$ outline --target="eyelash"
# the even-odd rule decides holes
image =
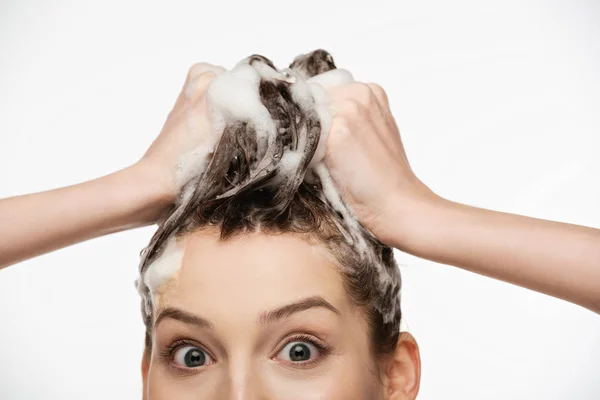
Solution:
[[[331,354],[331,347],[313,336],[308,334],[297,334],[289,337],[279,346],[278,346],[274,356],[270,359],[275,359],[278,354],[289,344],[297,341],[302,342],[306,342],[316,347],[320,354],[317,359],[311,361],[292,363],[296,368],[307,368],[321,362],[325,358]],[[171,368],[181,375],[187,375],[195,373],[201,368],[182,368],[174,365],[174,353],[182,347],[189,346],[197,347],[208,354],[211,359],[216,358],[201,345],[194,341],[187,339],[179,338],[159,353],[162,360],[168,363]]]
[[[187,346],[191,346],[199,348],[208,355],[211,359],[215,359],[213,355],[197,342],[188,339],[180,338],[175,340],[172,344],[160,352],[161,359],[169,364],[170,368],[174,369],[178,374],[185,375],[195,374],[199,370],[203,367],[197,368],[183,368],[179,367],[174,364],[174,356],[176,351],[183,347]]]
[[[320,354],[318,358],[312,361],[298,362],[291,364],[298,368],[308,368],[323,361],[325,358],[331,354],[331,347],[325,343],[311,335],[302,333],[304,334],[299,334],[293,335],[287,338],[281,345],[277,347],[276,354],[272,359],[275,359],[278,354],[288,345],[293,342],[306,342],[316,347]]]

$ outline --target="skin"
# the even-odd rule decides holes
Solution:
[[[346,292],[338,269],[323,246],[292,234],[270,235],[259,233],[245,234],[220,242],[217,230],[204,230],[189,235],[185,241],[185,251],[179,276],[166,286],[156,307],[151,361],[144,364],[143,371],[147,399],[286,399],[291,400],[414,399],[418,392],[420,377],[420,361],[418,347],[411,335],[403,334],[393,358],[377,362],[371,353],[366,321],[361,308],[353,305]],[[185,353],[194,349],[203,349],[211,356],[203,367],[190,368],[183,362]],[[307,343],[312,353],[308,361],[291,362],[288,343]],[[305,309],[284,313],[268,321],[261,321],[270,311],[303,301]],[[204,319],[211,327],[181,317],[181,312]],[[164,353],[176,340],[185,340],[170,356]],[[320,352],[306,337],[313,338],[329,350]]]
[[[225,69],[206,63],[197,63],[189,69],[181,92],[160,133],[140,160],[133,165],[111,174],[94,180],[63,188],[37,193],[13,197],[0,200],[0,268],[79,242],[109,234],[156,223],[172,205],[179,192],[176,177],[176,167],[181,155],[202,144],[207,138],[210,126],[207,106],[204,93],[210,82]],[[199,135],[190,131],[187,119],[188,112],[195,117],[193,122],[204,135]],[[186,97],[188,87],[190,95]]]
[[[355,83],[328,89],[332,99],[330,107],[335,114],[328,137],[325,160],[337,187],[360,221],[384,243],[422,258],[465,269],[563,299],[600,314],[600,230],[589,227],[543,220],[466,206],[441,198],[416,177],[411,169],[384,90],[376,84]],[[102,178],[61,189],[0,200],[0,268],[72,244],[103,235],[154,223],[171,207],[179,193],[175,178],[177,161],[181,155],[202,142],[203,137],[190,134],[185,120],[186,110],[192,110],[199,120],[197,126],[209,127],[204,91],[209,83],[223,69],[205,64],[196,64],[190,69],[184,87],[160,134],[143,158],[134,165]],[[415,340],[403,334],[390,363],[384,365],[382,395],[397,399],[411,398],[418,388],[418,375],[405,371],[417,369],[418,361],[409,362],[418,351],[408,350]],[[248,370],[235,356],[234,379],[227,384],[229,398],[253,398],[241,389],[245,381],[258,391],[266,390],[259,380],[248,380]],[[261,335],[253,330],[244,345],[235,344],[247,362],[259,363],[261,352],[250,352],[250,343]],[[269,302],[263,298],[264,304],[252,303],[246,321],[250,322]],[[150,367],[151,356],[146,354],[143,363],[146,376],[151,378],[155,366]],[[214,373],[223,378],[224,359]],[[184,91],[192,81],[191,97],[184,96]],[[202,308],[214,307],[214,301],[207,299]],[[226,337],[222,320],[218,320],[221,336]],[[233,325],[232,332],[239,332],[239,326]],[[234,351],[228,337],[229,353]],[[265,376],[267,367],[258,370]],[[248,296],[239,305],[250,301]]]
[[[355,212],[361,222],[373,232],[382,242],[411,254],[443,264],[451,265],[563,299],[582,306],[596,313],[600,313],[600,229],[533,218],[472,207],[444,199],[436,194],[417,178],[410,167],[384,90],[376,84],[354,83],[329,89],[333,98],[331,107],[335,113],[330,131],[325,160],[344,199]]]

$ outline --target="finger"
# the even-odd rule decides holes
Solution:
[[[379,111],[382,117],[387,125],[389,130],[398,131],[395,120],[391,112],[389,104],[389,100],[387,94],[383,88],[379,85],[375,83],[368,83],[368,85],[371,89],[377,101],[379,107]]]
[[[323,159],[324,163],[328,168],[334,180],[336,180],[337,170],[338,163],[347,155],[347,148],[350,141],[352,140],[351,135],[351,129],[346,118],[337,115],[332,118],[330,131],[327,137],[325,152]],[[338,188],[340,194],[344,195],[343,188]]]
[[[185,88],[184,93],[185,97],[191,101],[192,103],[196,103],[199,99],[203,98],[207,88],[212,81],[216,78],[217,74],[212,71],[206,71],[188,83],[188,84]]]
[[[339,116],[340,118],[344,118],[348,121],[367,117],[368,112],[363,104],[354,98],[343,98],[338,100],[331,102],[329,107],[333,112],[333,116]]]
[[[389,100],[387,94],[383,88],[379,85],[375,83],[368,83],[367,85],[369,86],[372,92],[380,105],[384,107],[389,107]]]
[[[332,70],[311,77],[307,80],[309,84],[310,83],[316,83],[327,89],[338,86],[354,82],[354,78],[350,72],[344,69],[338,69],[340,68]]]
[[[189,69],[186,78],[186,85],[195,80],[203,74],[207,72],[211,72],[218,75],[226,71],[223,67],[215,65],[208,63],[200,62],[192,65]]]
[[[379,97],[385,102],[385,96],[380,89],[376,87],[377,95],[370,85],[362,83],[354,83],[335,88],[331,91],[333,100],[330,106],[334,113],[348,118],[353,126],[359,125],[364,127],[359,134],[366,134],[371,132],[385,137],[387,131],[394,128],[389,123],[391,115],[387,112],[388,108],[380,103]],[[387,138],[382,139],[387,140]]]
[[[393,143],[394,145],[402,147],[398,129],[394,118],[389,107],[389,99],[384,89],[378,84],[372,82],[366,84],[370,89],[375,101],[369,109],[372,120],[377,127],[377,131],[382,135],[382,139],[391,145]]]
[[[214,74],[216,77],[226,71],[223,67],[207,63],[202,62],[194,64],[189,68],[186,76],[186,80],[177,101],[176,105],[178,105],[185,100],[188,99],[192,100],[197,99],[198,95],[203,94],[208,84],[204,81],[206,73]]]
[[[338,86],[328,89],[333,101],[352,100],[356,101],[366,107],[373,105],[376,101],[376,98],[369,85],[361,82],[355,82]]]
[[[330,151],[339,147],[344,141],[349,140],[350,130],[347,119],[343,117],[338,115],[334,115],[331,120],[330,132],[327,137],[326,153]]]
[[[184,89],[186,98],[192,99],[197,96],[203,94],[212,79],[226,71],[223,67],[207,63],[197,63],[191,66],[188,72]]]
[[[354,99],[366,107],[370,107],[376,104],[383,110],[389,107],[389,99],[384,89],[379,85],[375,83],[369,83],[356,82],[348,84],[342,85],[327,89],[331,95],[333,100],[339,100]]]
[[[368,84],[357,82],[328,89],[333,101],[330,106],[334,113],[346,120],[346,125],[350,127],[350,133],[358,135],[362,139],[371,139],[377,138],[383,142],[385,146],[392,150],[401,158],[408,162],[398,128],[389,108],[389,100],[384,90],[379,85],[372,83]]]
[[[355,115],[364,117],[368,115],[378,131],[383,128],[388,123],[385,111],[388,108],[382,104],[386,97],[381,88],[374,84],[367,84],[358,82],[340,86],[331,90],[332,100],[332,108],[336,109],[336,102],[341,104],[349,102],[353,102],[357,104],[361,114],[345,114],[351,117]],[[350,107],[344,105],[344,108],[352,111]]]
[[[172,115],[178,115],[184,112],[190,107],[196,105],[203,96],[205,89],[215,76],[212,72],[207,72],[189,84],[186,84],[180,92],[178,96],[171,112]]]

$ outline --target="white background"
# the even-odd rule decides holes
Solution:
[[[471,205],[600,228],[600,2],[596,1],[379,1],[253,1],[132,3],[121,1],[36,2],[0,0],[0,198],[51,189],[106,175],[136,161],[158,133],[183,84],[188,66],[202,60],[229,67],[252,53],[264,54],[282,68],[297,54],[320,48],[330,50],[339,66],[350,69],[358,80],[378,82],[387,89],[411,163],[420,178],[442,196]],[[578,306],[448,266],[439,265],[397,253],[404,279],[403,308],[408,328],[420,343],[423,369],[420,399],[546,399],[600,399],[600,317]],[[144,335],[135,286],[139,251],[149,242],[154,226],[82,243],[0,271],[0,399],[133,399],[141,397],[140,361]]]

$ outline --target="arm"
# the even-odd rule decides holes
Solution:
[[[172,202],[170,196],[154,183],[152,178],[140,163],[110,175],[87,182],[64,188],[0,200],[0,268],[39,255],[85,240],[124,230],[151,224],[159,217],[161,212]]]
[[[402,201],[397,203],[396,209],[390,209],[390,218],[391,245],[414,255],[444,264],[453,265],[477,273],[508,282],[572,302],[600,314],[600,230],[582,226],[544,220],[472,207],[441,199],[423,199],[417,204],[409,205]]]
[[[329,134],[325,159],[338,188],[363,225],[372,231],[382,242],[422,258],[462,268],[566,300],[600,313],[600,230],[591,228],[470,207],[440,198],[418,179],[411,170],[385,93],[379,86],[355,83],[331,89],[331,107],[335,114]]]
[[[176,168],[181,156],[207,140],[207,133],[210,128],[208,112],[204,95],[208,85],[217,74],[224,70],[220,67],[199,63],[190,68],[183,88],[159,135],[139,162],[118,172],[87,182],[64,188],[0,200],[0,269],[14,263],[89,239],[124,230],[153,224],[174,201],[182,183],[176,176]]]

